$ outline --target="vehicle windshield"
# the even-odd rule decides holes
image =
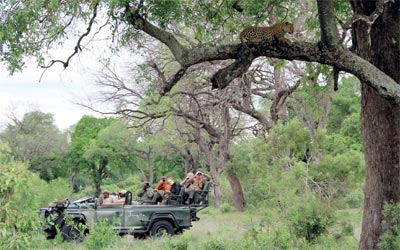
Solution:
[[[79,199],[74,201],[74,203],[82,203],[86,202],[93,203],[95,202],[95,198],[93,197],[83,197],[85,198],[81,198]]]

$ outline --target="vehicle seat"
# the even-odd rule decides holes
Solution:
[[[132,205],[132,193],[131,191],[127,191],[125,194],[125,201],[124,205]]]
[[[190,205],[195,207],[199,206],[204,207],[208,206],[208,195],[210,191],[212,184],[212,182],[205,182],[202,190],[196,190],[194,196],[193,204]]]
[[[172,205],[179,205],[183,204],[183,199],[185,192],[185,188],[183,187],[182,186],[178,195],[176,195],[170,194],[167,201],[167,204]]]

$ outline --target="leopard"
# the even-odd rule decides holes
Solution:
[[[251,42],[258,43],[266,40],[270,40],[275,38],[281,41],[285,42],[290,45],[292,44],[292,41],[284,37],[286,33],[290,33],[290,34],[294,33],[294,27],[292,23],[288,22],[279,22],[269,27],[255,26],[251,26],[243,30],[240,34],[240,41],[247,46],[244,42]]]

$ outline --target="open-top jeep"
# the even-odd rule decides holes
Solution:
[[[159,205],[132,201],[132,193],[128,190],[125,195],[125,203],[118,205],[96,205],[96,197],[87,197],[74,201],[64,200],[51,203],[48,208],[40,208],[39,215],[43,216],[46,222],[43,229],[46,234],[48,239],[54,238],[59,231],[63,239],[69,241],[82,241],[85,235],[90,232],[90,225],[103,221],[113,227],[115,232],[121,234],[131,234],[138,237],[153,236],[159,236],[165,234],[174,235],[182,232],[192,226],[191,222],[199,220],[196,213],[208,206],[208,195],[210,187],[210,183],[205,183],[203,190],[196,192],[195,198],[193,203],[188,205],[183,204],[183,192],[178,195],[171,195],[168,200],[167,205]]]

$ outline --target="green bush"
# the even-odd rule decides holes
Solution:
[[[346,207],[351,208],[362,208],[363,206],[364,198],[364,194],[362,190],[360,189],[355,189],[346,196],[345,199]]]
[[[399,228],[400,220],[400,203],[395,204],[387,204],[384,206],[383,215],[386,218],[383,222],[383,228],[384,232],[381,236],[379,240],[378,247],[379,250],[387,250],[398,249],[400,245],[400,226]]]
[[[89,233],[86,237],[83,243],[87,248],[88,249],[92,249],[96,250],[100,249],[104,249],[109,246],[113,244],[120,238],[114,231],[113,227],[109,225],[109,224],[108,220],[104,220],[96,223],[91,223],[89,226]]]
[[[242,236],[230,242],[229,248],[227,249],[234,250],[241,250],[245,249],[260,250],[271,249],[282,250],[297,249],[294,241],[295,237],[292,236],[286,226],[280,223],[276,223],[276,227],[268,229],[261,226],[253,227],[248,230],[247,231],[244,236]]]
[[[72,191],[69,187],[69,182],[65,179],[59,178],[49,181],[51,182],[46,182],[37,176],[37,178],[33,178],[29,181],[31,182],[30,189],[38,203],[40,207],[48,207],[49,203],[55,200],[59,200],[67,198],[71,198]]]
[[[224,203],[220,206],[220,211],[223,213],[227,213],[235,211],[234,207],[230,204]]]
[[[328,227],[333,224],[334,220],[334,216],[333,211],[326,207],[320,204],[313,198],[305,201],[289,210],[287,214],[287,219],[289,223],[290,227],[292,231],[297,237],[304,238],[309,242],[312,242],[318,237],[326,232]]]
[[[177,240],[177,237],[170,237],[169,239],[165,241],[163,245],[163,249],[168,250],[187,250],[188,248],[189,243],[189,239],[185,237],[179,237]]]
[[[30,188],[32,183],[31,181],[38,178],[35,174],[31,173],[27,168],[26,164],[11,161],[6,163],[0,163],[0,245],[0,249],[23,249],[32,248],[32,246],[36,244],[40,245],[44,238],[37,229],[39,228],[39,218],[37,215],[37,202],[32,193]]]
[[[226,244],[223,241],[219,240],[213,239],[209,241],[204,245],[204,249],[207,250],[227,250],[228,248]]]

